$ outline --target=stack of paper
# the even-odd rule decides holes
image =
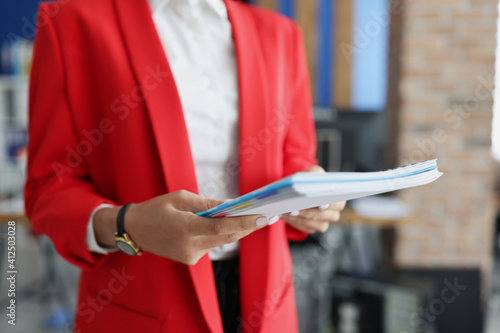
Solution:
[[[199,216],[214,217],[251,215],[255,214],[270,215],[279,215],[293,211],[316,207],[326,204],[368,196],[427,184],[439,178],[443,174],[437,170],[437,159],[389,170],[378,172],[340,172],[318,173],[300,172],[265,186],[247,194],[204,212],[198,213]]]

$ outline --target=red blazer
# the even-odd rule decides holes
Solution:
[[[62,256],[82,268],[75,332],[223,332],[211,263],[207,255],[192,267],[148,253],[141,257],[130,257],[118,251],[106,256],[89,252],[85,243],[86,227],[91,211],[104,202],[119,204],[143,201],[162,194],[182,189],[197,192],[196,179],[180,100],[146,0],[66,0],[41,4],[31,77],[28,178],[25,191],[26,210],[35,231],[49,236]],[[242,194],[315,164],[315,139],[309,83],[302,37],[295,23],[280,15],[230,0],[225,0],[232,25],[237,56],[240,100],[240,190]],[[281,221],[240,240],[242,323],[243,332],[297,332],[297,322],[291,258],[286,237],[298,239],[304,236]]]

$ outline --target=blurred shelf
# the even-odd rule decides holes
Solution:
[[[2,214],[0,211],[0,225],[4,225],[8,223],[10,221],[14,221],[17,223],[28,223],[28,221],[27,217],[23,214]]]

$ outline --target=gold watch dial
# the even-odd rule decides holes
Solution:
[[[116,232],[115,234],[115,239],[117,247],[123,252],[129,255],[134,256],[142,254],[142,252],[136,244],[132,241],[128,235],[128,234],[124,233],[122,237],[118,236]]]

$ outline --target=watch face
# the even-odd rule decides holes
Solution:
[[[135,250],[130,245],[125,242],[118,240],[117,239],[116,244],[117,246],[120,250],[129,255],[135,256],[137,254]]]

